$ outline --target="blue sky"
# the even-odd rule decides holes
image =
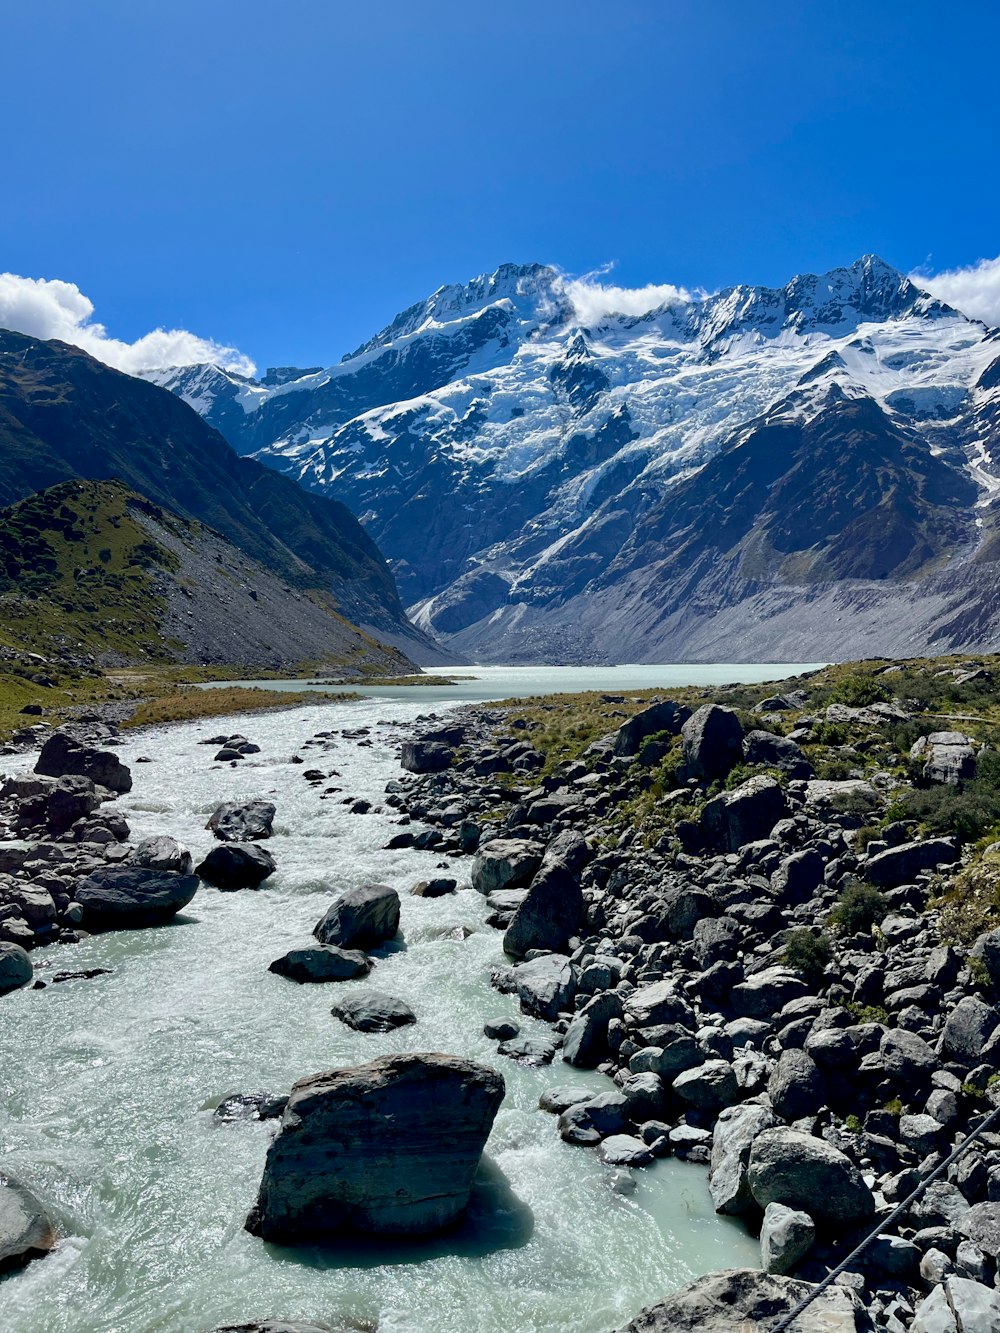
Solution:
[[[0,271],[78,284],[111,336],[131,341],[157,326],[186,329],[242,349],[259,363],[329,364],[438,285],[493,269],[503,260],[550,262],[578,275],[612,262],[616,284],[672,283],[713,288],[743,281],[779,284],[800,270],[822,270],[874,250],[903,270],[961,268],[1000,254],[997,62],[1000,6],[968,0],[954,8],[917,0],[772,0],[766,5],[736,0],[510,0],[506,3],[394,0],[349,5],[337,0],[172,0],[168,5],[102,0],[1,1],[5,52],[0,104],[5,128]]]

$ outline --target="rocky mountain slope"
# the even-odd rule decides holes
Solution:
[[[382,637],[426,650],[427,644],[406,619],[391,572],[376,546],[343,503],[305,491],[290,479],[278,476],[251,459],[238,457],[224,439],[171,393],[103,365],[75,347],[0,330],[0,504],[9,504],[74,477],[98,480],[115,477],[147,499],[187,519],[206,524],[290,589],[326,596],[337,611]]]
[[[349,504],[387,554],[415,620],[457,650],[487,660],[656,660],[703,657],[804,659],[989,644],[1000,625],[983,567],[995,559],[993,495],[1000,483],[991,453],[1000,414],[999,335],[938,301],[882,261],[869,255],[846,268],[795,278],[782,289],[740,286],[699,300],[678,296],[644,315],[591,314],[575,288],[550,267],[507,265],[464,286],[443,287],[329,370],[271,372],[258,383],[206,365],[157,376],[227,435],[234,446]]]
[[[136,494],[120,482],[68,481],[0,511],[0,657],[36,655],[51,668],[182,662],[282,669],[313,658],[334,665],[345,674],[405,672],[410,665],[403,654],[367,636],[323,604],[318,595],[293,590],[275,575],[201,523],[183,519]]]

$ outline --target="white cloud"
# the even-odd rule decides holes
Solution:
[[[244,375],[255,375],[255,364],[238,350],[198,336],[185,330],[158,328],[130,343],[111,337],[103,324],[93,321],[94,305],[75,284],[57,280],[25,278],[11,273],[0,273],[0,326],[42,339],[57,339],[78,346],[105,363],[129,374],[181,365],[210,362]]]
[[[704,297],[704,292],[693,292],[673,284],[649,284],[634,289],[601,282],[613,266],[607,265],[600,269],[577,278],[562,278],[562,290],[574,306],[578,320],[586,328],[611,315],[640,316],[667,305],[686,304]]]
[[[981,320],[992,326],[1000,326],[1000,256],[992,259],[983,259],[969,266],[931,274],[919,270],[910,275],[913,281],[940,299],[972,318]]]

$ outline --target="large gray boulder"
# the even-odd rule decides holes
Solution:
[[[983,1049],[1000,1022],[1000,1015],[995,1008],[976,995],[965,995],[947,1017],[941,1037],[941,1050],[947,1056],[969,1064],[980,1064]]]
[[[423,774],[443,771],[450,766],[454,758],[454,751],[448,746],[438,741],[418,739],[402,743],[400,764],[405,770],[418,774]]]
[[[881,888],[891,888],[912,882],[919,873],[934,869],[938,866],[955,864],[959,856],[957,845],[952,838],[932,838],[924,840],[907,842],[895,847],[891,847],[867,857],[862,863],[860,873],[871,883]]]
[[[44,742],[34,770],[38,774],[55,777],[74,775],[85,777],[94,783],[117,793],[126,793],[132,789],[131,771],[112,752],[98,749],[80,741],[64,731],[56,731]]]
[[[919,738],[908,753],[911,761],[922,762],[922,775],[927,781],[954,786],[975,776],[977,747],[973,739],[958,731],[941,731]]]
[[[676,736],[692,713],[690,709],[671,700],[654,704],[638,713],[622,725],[615,734],[613,751],[615,755],[623,756],[637,754],[643,741],[649,737],[664,732]]]
[[[808,990],[802,978],[788,968],[773,965],[753,974],[733,988],[731,999],[732,1005],[739,1016],[769,1020],[788,1003],[803,996]]]
[[[536,842],[519,839],[494,839],[481,845],[474,859],[471,872],[472,887],[486,896],[498,890],[517,888],[528,884],[540,866],[542,858],[542,849]]]
[[[58,778],[48,789],[45,801],[45,819],[50,835],[57,837],[69,830],[79,820],[85,818],[99,807],[101,800],[91,779],[83,776],[70,774]]]
[[[875,1212],[874,1199],[859,1170],[847,1156],[824,1141],[797,1130],[781,1127],[763,1131],[752,1145],[748,1166],[748,1184],[754,1199],[761,1209],[776,1201],[798,1211],[807,1212],[820,1223],[848,1224],[865,1220]]]
[[[752,1269],[710,1273],[691,1282],[661,1303],[648,1308],[621,1329],[618,1333],[770,1333],[779,1318],[790,1313],[813,1289],[809,1283]],[[822,1292],[812,1304],[805,1319],[798,1321],[804,1333],[869,1333],[873,1326],[859,1297],[846,1287],[833,1285]]]
[[[625,1022],[628,1027],[635,1029],[675,1024],[693,1024],[694,1015],[686,999],[678,993],[674,981],[666,980],[641,987],[626,997],[624,1010]]]
[[[995,1260],[1000,1258],[1000,1202],[983,1202],[975,1205],[962,1215],[958,1221],[957,1226],[962,1235],[973,1242],[986,1254]]]
[[[277,870],[275,861],[269,852],[253,843],[225,843],[212,849],[195,870],[195,874],[222,891],[238,891],[244,889],[256,889]]]
[[[459,1219],[467,1204],[480,1157],[504,1094],[504,1079],[496,1071],[457,1057],[439,1054],[387,1056],[363,1066],[313,1075],[293,1085],[278,1135],[268,1152],[256,1206],[247,1221],[247,1229],[267,1240],[280,1243],[308,1243],[347,1231],[390,1235],[421,1235],[441,1230]]]
[[[33,965],[29,956],[25,949],[16,943],[0,943],[0,994],[5,994],[29,984],[33,975]]]
[[[33,1259],[45,1256],[56,1244],[54,1227],[41,1203],[28,1189],[7,1173],[0,1173],[0,1274],[23,1266]]]
[[[948,1275],[917,1307],[910,1333],[1000,1333],[1000,1291],[971,1279]]]
[[[742,726],[737,715],[733,710],[712,704],[702,706],[684,722],[681,730],[684,758],[688,769],[693,775],[709,781],[725,777],[743,758],[742,746],[744,735]]]
[[[623,1008],[621,996],[616,991],[603,991],[592,997],[575,1014],[565,1035],[562,1051],[563,1060],[573,1066],[580,1068],[594,1068],[608,1056],[608,1030],[611,1020],[622,1017]]]
[[[320,944],[291,950],[270,964],[268,971],[300,983],[321,983],[348,980],[367,975],[371,965],[363,951],[347,950],[331,945]]]
[[[775,1111],[787,1120],[792,1121],[818,1113],[826,1103],[827,1095],[826,1080],[814,1061],[805,1050],[792,1048],[782,1052],[769,1079],[767,1091]]]
[[[752,730],[743,739],[743,757],[746,764],[754,766],[766,766],[787,772],[792,779],[809,780],[815,774],[804,753],[796,742],[763,730]]]
[[[398,933],[400,916],[400,901],[398,893],[389,886],[378,884],[367,884],[348,890],[333,903],[314,929],[313,934],[321,943],[332,944],[345,949],[371,949],[393,938]]]
[[[760,1236],[761,1254],[761,1266],[766,1273],[785,1275],[791,1273],[806,1255],[814,1243],[816,1231],[815,1225],[809,1214],[789,1208],[780,1203],[770,1203],[765,1210]]]
[[[516,991],[523,1011],[534,1016],[550,1020],[556,1019],[560,1013],[570,1009],[576,989],[576,972],[566,957],[558,954],[544,955],[516,967],[513,973]]]
[[[77,881],[73,889],[73,898],[84,909],[83,923],[88,930],[107,930],[143,927],[160,924],[171,919],[192,900],[199,886],[199,877],[124,865],[100,868],[84,879]]]
[[[783,788],[774,778],[766,775],[758,775],[749,779],[734,790],[721,792],[707,803],[702,813],[701,822],[702,828],[712,847],[719,851],[734,852],[749,843],[765,839],[786,812],[786,802]]]
[[[569,831],[558,835],[546,849],[542,862],[504,935],[504,951],[514,957],[523,957],[532,949],[555,951],[565,948],[569,939],[578,929],[584,906],[579,870],[587,856],[586,842],[578,833]]]
[[[247,802],[226,802],[219,805],[211,815],[206,826],[221,842],[256,842],[270,838],[276,809],[272,802],[257,798]]]
[[[186,875],[191,873],[193,865],[192,854],[172,837],[165,835],[154,835],[144,839],[136,846],[133,857],[133,864],[146,868],[161,871],[166,871]]]

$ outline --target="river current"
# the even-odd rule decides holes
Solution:
[[[414,882],[442,871],[437,853],[381,850],[395,828],[384,813],[356,815],[303,780],[304,766],[339,771],[331,783],[378,805],[388,779],[398,776],[398,740],[383,724],[411,721],[428,703],[412,693],[405,699],[377,698],[166,728],[127,738],[119,753],[133,770],[134,790],[119,802],[136,838],[160,832],[176,836],[200,859],[213,843],[205,819],[220,800],[265,796],[278,806],[272,850],[279,869],[260,892],[221,893],[205,885],[170,927],[110,934],[34,952],[36,976],[104,966],[111,974],[16,992],[0,999],[0,1163],[49,1205],[63,1238],[53,1254],[0,1282],[0,1327],[7,1333],[204,1333],[220,1323],[279,1316],[373,1327],[384,1333],[606,1333],[696,1274],[758,1263],[757,1246],[738,1223],[715,1217],[702,1168],[667,1159],[635,1173],[635,1193],[615,1193],[612,1173],[591,1150],[562,1144],[552,1117],[536,1109],[540,1093],[560,1083],[610,1088],[605,1078],[561,1065],[529,1069],[502,1058],[481,1030],[486,1018],[517,1015],[524,1031],[542,1028],[489,986],[490,967],[504,963],[500,933],[485,926],[486,902],[467,885],[468,862],[454,864],[460,891],[431,901],[408,895]],[[210,1109],[228,1092],[266,1089],[283,1092],[300,1076],[402,1050],[443,1050],[491,1063],[503,1073],[508,1091],[487,1146],[488,1163],[465,1230],[432,1244],[286,1249],[266,1245],[243,1230],[274,1127],[258,1122],[218,1124]],[[311,929],[339,890],[372,879],[393,884],[402,893],[402,945],[382,950],[370,981],[300,986],[266,971],[269,961],[310,939]],[[418,1015],[417,1024],[382,1036],[351,1032],[329,1015],[334,995],[368,983],[408,1002]],[[196,742],[229,729],[249,735],[262,751],[236,769],[212,763],[214,749]],[[371,747],[340,737],[330,752],[300,749],[316,731],[371,726]],[[782,668],[757,668],[754,679],[773,678]],[[7,771],[31,767],[25,757],[7,761]]]

